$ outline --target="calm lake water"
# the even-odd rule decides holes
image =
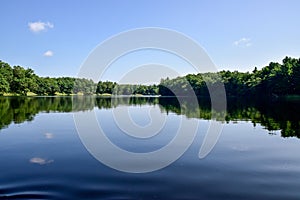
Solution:
[[[196,112],[197,108],[186,99],[180,106],[175,98],[106,98],[84,97],[0,97],[0,198],[49,199],[149,199],[279,199],[300,199],[300,101],[285,101],[267,102],[232,100],[228,101],[228,108],[225,120],[220,121],[224,126],[219,139],[212,151],[204,159],[199,159],[198,153],[212,119],[219,122],[219,118],[211,119],[210,101],[200,100],[200,113]],[[186,121],[197,122],[199,126],[193,143],[181,157],[170,165],[157,171],[146,173],[126,173],[111,168],[100,162],[91,155],[82,142],[76,130],[73,114],[94,112],[99,124],[111,142],[125,150],[138,153],[155,151],[165,146],[175,135],[180,123]],[[131,120],[140,127],[146,127],[152,120],[149,114],[149,110],[157,117],[163,119],[163,127],[159,133],[147,139],[134,137],[124,133],[115,119],[119,112],[124,109],[129,111]]]

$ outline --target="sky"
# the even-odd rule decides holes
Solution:
[[[169,29],[177,31],[193,39],[203,48],[219,70],[252,71],[256,66],[258,70],[272,61],[280,62],[285,56],[300,57],[300,1],[296,0],[202,0],[187,0],[183,1],[167,0],[80,0],[53,0],[49,1],[31,0],[22,1],[18,0],[1,0],[0,22],[1,31],[0,44],[0,60],[13,65],[18,65],[28,68],[32,68],[37,75],[54,77],[65,76],[76,76],[85,60],[94,49],[105,40],[115,35],[128,30],[147,27],[156,27]],[[119,80],[127,65],[132,65],[153,62],[166,63],[170,65],[174,64],[174,69],[181,75],[194,72],[189,65],[175,58],[170,62],[172,56],[152,51],[146,51],[141,53],[137,52],[129,56],[132,62],[127,59],[119,59],[103,78],[108,79]],[[141,59],[136,63],[134,59]],[[144,56],[145,60],[141,60]]]

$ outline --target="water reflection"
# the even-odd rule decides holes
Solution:
[[[299,114],[300,108],[300,101],[278,101],[274,102],[268,101],[253,101],[237,99],[228,99],[228,105],[227,112],[221,111],[211,110],[210,100],[204,99],[199,99],[200,114],[197,110],[197,105],[190,103],[189,98],[183,99],[181,107],[176,98],[133,97],[113,98],[101,98],[90,96],[80,97],[0,97],[0,129],[5,128],[12,123],[21,123],[33,120],[35,115],[41,112],[74,112],[92,110],[95,108],[102,109],[109,109],[124,105],[134,105],[138,106],[145,105],[159,105],[161,112],[174,113],[187,116],[189,118],[196,118],[210,120],[214,115],[216,120],[221,120],[226,113],[225,123],[232,121],[248,121],[252,122],[254,127],[259,123],[271,132],[275,130],[281,130],[281,137],[290,137],[295,136],[300,138],[300,118]],[[50,139],[54,136],[50,133],[45,135],[46,138]]]
[[[53,162],[54,162],[54,160],[50,160],[38,157],[34,157],[30,159],[29,162],[33,164],[44,165],[49,164]]]
[[[45,133],[45,138],[48,139],[52,139],[53,138],[53,134],[51,133]]]

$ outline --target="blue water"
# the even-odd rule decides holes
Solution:
[[[273,130],[255,121],[255,127],[252,119],[232,119],[227,122],[223,122],[224,127],[217,143],[211,152],[203,159],[199,159],[198,154],[211,120],[198,117],[190,117],[166,110],[163,104],[150,102],[147,101],[141,104],[119,104],[115,106],[95,106],[71,111],[67,109],[52,109],[55,100],[40,100],[32,99],[28,101],[38,101],[38,103],[30,102],[23,105],[20,104],[5,114],[13,116],[11,122],[6,124],[0,131],[0,197],[4,198],[37,199],[161,199],[283,199],[300,199],[300,141],[296,136],[282,137],[282,129]],[[159,149],[166,145],[175,135],[181,120],[192,120],[199,123],[196,136],[192,144],[184,154],[172,164],[154,172],[144,173],[126,173],[110,168],[94,158],[84,146],[76,130],[73,117],[75,112],[95,112],[98,121],[109,139],[120,148],[134,152],[147,152]],[[140,139],[124,134],[115,122],[112,113],[121,106],[129,110],[135,123],[143,127],[151,122],[148,111],[150,109],[161,114],[165,119],[164,126],[160,133],[148,139]],[[40,107],[41,101],[46,101],[52,108]],[[295,124],[294,117],[290,123],[287,118],[286,124]],[[39,109],[29,111],[35,104]],[[12,99],[7,100],[12,108]],[[262,110],[259,115],[265,115]],[[278,121],[279,125],[285,121]],[[18,113],[22,113],[23,119]],[[269,114],[270,120],[277,121],[271,118]],[[299,131],[294,128],[294,132]]]

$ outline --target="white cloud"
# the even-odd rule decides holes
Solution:
[[[246,47],[250,47],[252,45],[251,40],[250,38],[242,38],[238,40],[233,42],[234,45],[237,46]]]
[[[37,22],[30,22],[28,23],[29,29],[33,32],[37,33],[41,31],[45,31],[49,29],[50,28],[54,28],[54,25],[52,23],[48,22],[43,22],[39,21]]]
[[[55,54],[51,51],[49,50],[47,51],[43,54],[43,55],[47,57],[51,57]]]

